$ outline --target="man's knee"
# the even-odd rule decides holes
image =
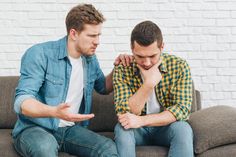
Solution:
[[[48,156],[53,157],[58,155],[58,144],[56,140],[52,135],[41,128],[37,127],[33,127],[26,130],[20,134],[18,138],[14,140],[14,144],[17,151],[21,154],[25,156],[41,157]]]
[[[121,123],[117,123],[114,130],[115,136],[115,140],[116,138],[123,139],[127,142],[129,140],[127,139],[134,138],[134,134],[133,129],[127,129],[127,130],[123,128],[120,124]]]
[[[128,134],[129,136],[129,134],[133,135],[133,129],[124,129],[124,127],[119,124],[121,123],[117,123],[114,130],[115,134],[120,134],[124,135]]]
[[[121,123],[117,123],[114,130],[115,132],[119,132],[124,130],[122,126],[119,124]]]
[[[108,139],[102,144],[102,148],[101,146],[100,150],[98,150],[98,154],[102,154],[99,156],[108,157],[114,157],[118,156],[117,153],[116,145],[115,144],[113,140],[109,139]]]
[[[172,124],[171,123],[170,129],[171,127],[172,138],[176,139],[177,141],[182,143],[182,144],[186,143],[187,144],[191,144],[193,140],[193,133],[192,129],[188,123],[183,121],[178,121],[180,122],[176,122]]]
[[[37,146],[37,148],[34,148],[29,151],[31,151],[30,154],[32,154],[33,157],[57,157],[58,155],[58,149],[57,145],[51,145],[50,143],[46,143],[43,145]]]
[[[119,123],[115,126],[115,131],[114,129],[115,134],[115,138],[116,146],[117,148],[124,147],[132,145],[135,145],[135,140],[134,129],[126,129],[128,130],[124,129]]]

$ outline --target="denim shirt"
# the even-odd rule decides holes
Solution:
[[[20,77],[15,96],[14,109],[17,114],[18,119],[15,125],[13,132],[13,137],[15,137],[23,130],[29,127],[36,126],[40,126],[53,131],[57,130],[59,122],[59,119],[55,118],[33,118],[25,116],[21,113],[21,105],[24,100],[31,98],[33,98],[45,104],[52,106],[56,106],[61,103],[65,102],[69,85],[72,67],[68,58],[67,45],[67,35],[65,37],[57,41],[51,41],[35,45],[28,49],[22,58],[21,64]],[[95,55],[91,56],[81,56],[83,65],[84,77],[84,81],[83,98],[80,109],[80,113],[86,114],[91,113],[91,109],[92,93],[94,88],[99,94],[106,94],[105,81],[105,77],[100,67],[97,59]],[[87,121],[80,123],[85,126],[89,125]]]

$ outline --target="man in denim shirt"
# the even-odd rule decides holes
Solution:
[[[51,41],[35,45],[28,49],[22,58],[19,83],[16,89],[14,108],[18,117],[13,133],[14,145],[17,152],[23,156],[44,157],[54,157],[58,156],[58,151],[66,152],[74,155],[87,156],[117,156],[116,146],[112,140],[97,134],[87,129],[88,120],[94,117],[94,114],[91,114],[91,102],[93,89],[102,94],[106,94],[112,91],[112,71],[106,78],[99,66],[95,53],[96,48],[99,44],[99,37],[101,33],[102,24],[105,20],[102,14],[95,9],[91,4],[85,4],[76,6],[70,10],[66,18],[67,36],[57,41]],[[115,64],[119,64],[119,62],[125,62],[125,58],[131,59],[126,56],[116,58]],[[77,124],[74,122],[80,122]]]

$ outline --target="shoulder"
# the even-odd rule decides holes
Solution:
[[[114,73],[121,75],[123,76],[121,77],[128,77],[130,78],[134,76],[135,70],[137,68],[135,63],[131,63],[130,66],[124,66],[120,64],[121,65],[115,66],[114,71]]]
[[[34,45],[26,50],[25,54],[23,55],[22,60],[26,60],[28,59],[32,60],[42,58],[40,57],[44,56],[43,46],[42,48],[41,44],[37,44],[35,45]]]
[[[27,49],[25,53],[22,58],[24,59],[25,58],[38,59],[42,59],[47,56],[54,56],[55,58],[55,53],[58,53],[58,51],[60,47],[60,42],[61,42],[60,40],[62,39],[55,41],[49,41],[41,43],[36,44]]]
[[[180,57],[173,55],[165,53],[163,53],[162,56],[165,63],[167,67],[167,69],[172,69],[173,71],[173,68],[176,69],[176,70],[182,68],[180,69],[185,68],[189,68],[189,66],[186,60]]]
[[[162,55],[166,62],[169,63],[183,64],[187,63],[185,59],[182,58],[175,55],[164,53]]]

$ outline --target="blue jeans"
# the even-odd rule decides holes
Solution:
[[[113,157],[117,156],[117,152],[115,144],[111,139],[107,138],[89,130],[79,125],[75,125],[71,127],[66,127],[60,128],[55,132],[51,132],[47,130],[37,126],[29,128],[25,130],[17,136],[14,140],[14,146],[18,153],[25,157],[58,157],[58,151],[66,152],[73,155],[87,157]]]
[[[169,150],[168,157],[193,157],[193,135],[192,130],[190,126],[187,122],[182,121],[178,121],[166,126],[156,127],[144,127],[136,129],[130,129],[126,130],[118,123],[115,127],[115,140],[118,153],[119,157],[135,157],[135,146],[146,145],[156,145],[160,146],[169,147]]]

